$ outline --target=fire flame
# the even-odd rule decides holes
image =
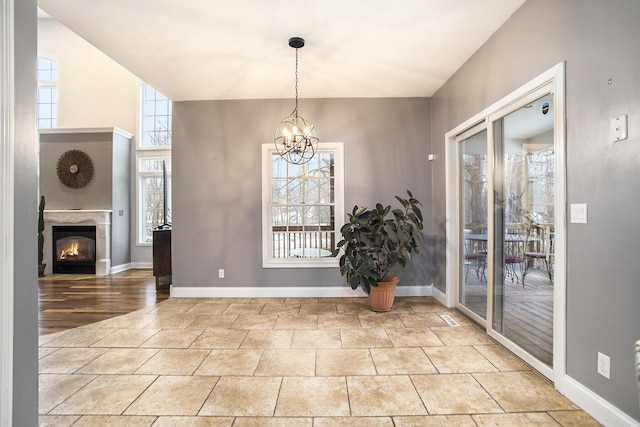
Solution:
[[[64,259],[68,257],[76,257],[79,255],[78,252],[78,245],[79,245],[78,241],[74,240],[72,241],[71,241],[68,247],[64,249],[63,248],[59,257],[60,259]]]

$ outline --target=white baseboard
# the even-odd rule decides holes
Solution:
[[[560,391],[573,402],[603,425],[607,427],[640,427],[640,423],[571,377],[565,375]]]
[[[396,289],[396,296],[433,296],[433,286],[429,285],[424,285],[422,286],[398,286]]]
[[[130,265],[130,269],[152,269],[153,267],[153,263],[151,262],[132,262]]]
[[[109,275],[110,274],[113,274],[128,270],[132,268],[132,264],[130,263],[126,263],[128,264],[123,264],[115,266],[111,266]]]
[[[114,274],[132,269],[152,269],[153,267],[152,263],[144,262],[136,262],[132,263],[123,264],[116,266],[111,266],[110,270],[110,274]]]
[[[237,297],[331,297],[364,297],[367,295],[359,288],[353,291],[349,286],[331,287],[217,287],[181,287],[171,286],[170,296],[176,298],[186,297],[191,298]],[[396,291],[396,296],[431,296],[432,292],[432,286],[399,286]]]
[[[432,296],[441,303],[445,306],[447,306],[447,298],[446,294],[441,291],[437,288],[435,286],[431,285],[432,291]]]

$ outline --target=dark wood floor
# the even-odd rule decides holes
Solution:
[[[168,298],[168,293],[156,293],[155,280],[150,269],[135,269],[107,276],[64,274],[53,274],[39,278],[39,330],[42,335],[69,329],[103,320],[124,314],[155,304]]]

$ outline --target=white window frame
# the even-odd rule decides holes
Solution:
[[[38,129],[53,129],[57,128],[58,112],[58,103],[57,99],[58,95],[57,86],[57,80],[43,80],[37,79],[37,96],[36,101],[37,125]],[[46,103],[40,103],[40,96],[41,90],[39,89],[54,89],[56,101],[45,104],[47,105],[51,105],[52,111],[55,111],[54,117],[50,117],[44,118],[40,117],[40,106]],[[58,72],[57,61],[51,58],[45,56],[39,55],[37,59],[38,61],[43,60],[49,61],[55,64],[56,76]],[[49,121],[50,126],[42,127],[40,125],[40,120],[45,120]]]
[[[171,160],[171,156],[172,150],[171,145],[165,146],[146,146],[144,145],[145,89],[148,85],[141,80],[139,87],[139,106],[138,110],[139,114],[138,126],[139,130],[137,139],[135,172],[136,174],[136,246],[151,246],[153,242],[148,242],[144,240],[144,226],[143,222],[146,212],[142,212],[144,204],[142,183],[144,177],[153,176],[162,176],[162,172],[142,172],[140,169],[140,164],[143,159]],[[168,181],[170,181],[172,168],[168,167],[167,172]],[[168,203],[172,199],[170,185],[168,191]]]
[[[138,224],[137,243],[142,246],[151,245],[152,241],[147,242],[145,239],[145,227],[143,223],[144,219],[142,209],[144,205],[144,199],[143,182],[145,178],[152,177],[163,177],[162,170],[152,172],[146,171],[142,171],[140,166],[143,160],[150,160],[167,161],[167,179],[168,183],[167,194],[169,209],[171,212],[171,203],[172,197],[169,184],[171,181],[171,153],[167,150],[146,150],[137,152],[136,165],[137,187],[137,212]]]
[[[297,258],[293,257],[278,259],[271,257],[272,219],[272,204],[271,200],[272,192],[272,153],[278,153],[273,143],[262,145],[262,240],[263,268],[304,268],[339,267],[339,261],[337,257],[308,258]],[[335,240],[336,244],[342,239],[340,230],[344,224],[344,152],[343,143],[336,142],[334,143],[318,143],[318,151],[331,151],[334,155],[334,210],[335,214],[334,223]]]

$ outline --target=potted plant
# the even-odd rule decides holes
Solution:
[[[389,311],[392,306],[399,277],[390,275],[391,269],[397,265],[404,267],[412,260],[412,255],[420,251],[422,242],[423,217],[420,210],[421,204],[407,189],[408,199],[395,196],[402,208],[391,209],[390,205],[386,207],[377,202],[375,209],[355,206],[349,215],[349,220],[341,229],[342,238],[334,252],[334,256],[341,254],[339,261],[341,274],[355,291],[359,285],[369,296],[370,308],[374,311]]]
[[[45,197],[41,195],[38,211],[38,250],[38,277],[44,276],[44,272],[46,265],[43,261],[44,257],[44,235],[43,233],[45,228],[44,219]]]

